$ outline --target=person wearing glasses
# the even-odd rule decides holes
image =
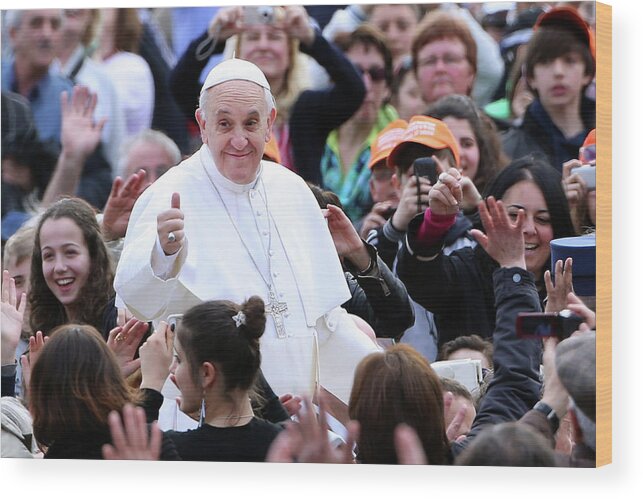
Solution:
[[[428,105],[447,95],[455,94],[471,96],[477,73],[477,45],[465,21],[450,12],[442,11],[434,11],[426,16],[418,27],[412,46],[412,52],[413,64],[423,98]]]
[[[371,152],[370,147],[377,134],[398,117],[397,112],[393,106],[385,103],[392,78],[392,57],[383,33],[373,25],[365,23],[345,37],[338,36],[335,41],[361,74],[366,88],[366,94],[359,109],[341,126],[331,131],[327,138],[320,165],[322,187],[337,194],[346,213],[354,224],[368,213],[373,203],[369,187],[371,172],[368,166]]]

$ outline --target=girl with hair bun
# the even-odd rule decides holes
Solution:
[[[241,305],[225,300],[207,301],[188,310],[177,325],[175,333],[163,323],[140,349],[142,377],[141,387],[145,392],[148,419],[156,419],[163,398],[160,392],[168,374],[181,393],[179,408],[199,421],[199,428],[185,432],[169,431],[164,434],[174,441],[182,460],[205,461],[259,462],[264,461],[270,445],[282,427],[254,416],[250,397],[259,374],[261,359],[259,340],[265,329],[265,304],[261,298],[254,296]]]

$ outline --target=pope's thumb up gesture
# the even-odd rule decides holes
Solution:
[[[170,208],[160,213],[157,217],[157,230],[159,241],[163,250],[166,255],[172,255],[178,252],[183,246],[185,237],[184,230],[184,215],[180,208],[180,194],[175,191],[172,195]]]

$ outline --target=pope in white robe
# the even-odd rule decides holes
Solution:
[[[320,385],[347,404],[356,365],[365,355],[379,349],[354,323],[340,305],[349,299],[349,290],[326,222],[310,190],[300,177],[281,165],[260,160],[275,114],[272,110],[264,125],[260,107],[267,107],[266,99],[251,99],[256,84],[263,91],[270,88],[261,70],[249,62],[234,59],[220,64],[212,70],[203,87],[201,106],[207,111],[197,114],[204,143],[200,150],[161,177],[140,196],[131,214],[123,250],[116,273],[115,288],[119,298],[138,319],[145,320],[166,320],[168,315],[181,313],[204,300],[225,299],[240,303],[255,295],[262,297],[267,307],[266,331],[261,339],[262,371],[275,392],[309,395]],[[256,152],[257,160],[249,164]]]

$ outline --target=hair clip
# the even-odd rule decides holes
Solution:
[[[232,317],[232,318],[235,322],[237,328],[241,326],[246,324],[246,317],[243,311],[239,311],[237,314]]]

